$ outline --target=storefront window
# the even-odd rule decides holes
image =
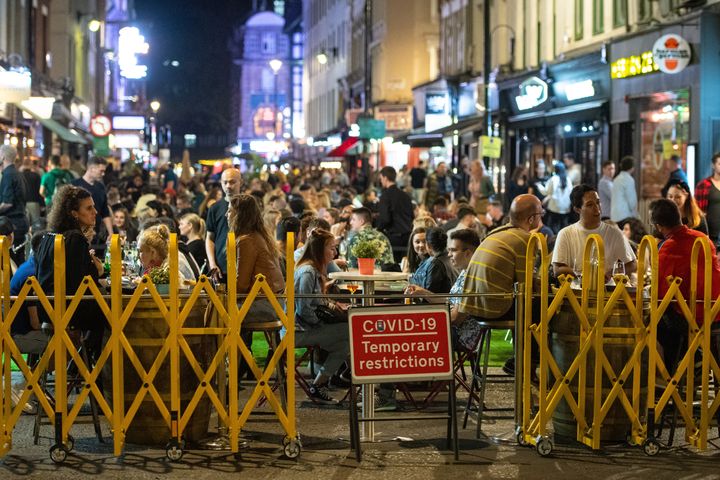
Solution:
[[[682,160],[683,168],[686,172],[686,153],[689,135],[689,121],[690,117],[689,94],[686,89],[672,92],[663,92],[652,95],[640,113],[641,123],[641,160],[642,166],[640,174],[641,195],[643,199],[653,199],[661,196],[661,191],[667,180],[670,172],[666,162],[674,155],[679,155]]]

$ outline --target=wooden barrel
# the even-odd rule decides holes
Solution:
[[[149,371],[158,355],[169,333],[170,328],[153,299],[149,297],[143,297],[138,303],[125,327],[124,332],[144,369]],[[164,446],[170,438],[170,430],[149,393],[144,398],[127,431],[125,439],[127,443]],[[183,433],[185,439],[192,442],[206,437],[209,424],[211,402],[205,394],[200,400]],[[184,337],[203,371],[207,369],[215,352],[216,336],[210,335],[193,335]],[[179,366],[181,407],[184,412],[200,383],[181,349]],[[142,388],[141,378],[128,358],[124,353],[124,371],[125,413],[129,409],[136,395]],[[171,404],[170,391],[170,357],[168,352],[153,382],[168,410]],[[192,308],[183,326],[200,328],[205,326],[205,314],[208,303],[207,298],[200,297]],[[112,366],[109,361],[104,373],[105,393],[112,400]],[[185,300],[181,300],[181,310]],[[167,298],[165,305],[169,308]]]
[[[562,372],[566,372],[579,353],[580,321],[567,300],[549,324],[549,347]],[[631,356],[636,344],[635,336],[630,334],[606,334],[604,336],[604,351],[615,374],[619,375]],[[631,422],[617,397],[601,425],[601,442],[624,442],[631,430]],[[572,411],[563,397],[553,413],[554,436],[557,443],[572,443],[576,441],[577,423]],[[595,363],[595,354],[590,350],[587,356],[587,362],[585,419],[591,428],[594,396],[593,384]],[[617,303],[605,323],[606,327],[634,328],[635,325],[625,303]],[[646,405],[647,385],[647,349],[641,356],[641,405]],[[612,387],[612,382],[603,370],[602,402],[606,399]],[[632,403],[632,372],[623,387],[626,394]],[[594,311],[595,301],[590,298],[588,318],[590,325],[594,325],[595,319]],[[569,386],[573,396],[577,402],[578,383],[578,373]],[[643,321],[646,326],[649,318],[649,304],[644,304],[643,309]]]

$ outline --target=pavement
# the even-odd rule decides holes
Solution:
[[[48,425],[42,426],[39,444],[33,446],[32,435],[34,416],[23,415],[13,433],[13,448],[0,462],[0,479],[26,478],[71,479],[92,477],[134,479],[181,478],[185,480],[236,478],[238,474],[251,479],[380,479],[384,478],[441,479],[599,479],[720,479],[720,441],[714,428],[711,433],[713,445],[706,452],[700,452],[684,443],[682,430],[676,434],[675,447],[663,450],[655,457],[647,457],[640,448],[623,445],[609,446],[596,452],[584,447],[556,445],[550,457],[540,457],[533,449],[512,443],[496,443],[491,437],[500,436],[511,438],[515,422],[511,419],[483,420],[483,438],[476,440],[474,417],[470,421],[467,430],[462,430],[462,411],[459,411],[460,460],[455,461],[445,442],[446,425],[443,420],[412,420],[429,412],[413,410],[408,403],[401,403],[402,411],[394,414],[409,417],[409,421],[377,423],[379,442],[363,444],[363,458],[359,464],[349,448],[348,408],[318,407],[306,402],[304,393],[298,389],[297,427],[302,439],[302,451],[297,459],[289,460],[282,453],[283,430],[265,406],[252,415],[243,433],[250,444],[236,456],[227,452],[200,450],[190,446],[179,463],[167,461],[164,449],[127,445],[121,457],[114,457],[108,424],[103,420],[104,443],[98,443],[91,424],[74,425],[75,448],[61,466],[50,461],[48,450],[53,443],[53,429]],[[510,404],[512,397],[512,385],[491,385],[487,405]],[[440,398],[429,408],[437,413],[443,411],[445,399]],[[218,424],[214,415],[210,422],[211,429]],[[466,396],[460,395],[459,404],[463,406]],[[343,392],[335,391],[335,397],[341,397]]]

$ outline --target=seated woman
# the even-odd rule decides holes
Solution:
[[[667,194],[667,198],[675,203],[678,207],[681,213],[682,223],[692,229],[708,235],[708,225],[704,214],[693,197],[688,184],[680,180],[672,180],[669,185]]]
[[[144,229],[140,234],[138,238],[138,248],[139,258],[142,265],[142,275],[149,274],[152,269],[158,267],[167,267],[169,263],[168,251],[169,247],[170,231],[166,225],[162,224],[158,224]],[[185,280],[190,280],[194,278],[193,270],[184,255],[178,252],[178,267],[180,278],[180,288],[186,288]]]
[[[285,288],[285,284],[278,260],[279,254],[276,245],[263,220],[262,212],[256,199],[249,195],[238,195],[231,198],[227,213],[229,230],[235,233],[236,237],[237,261],[237,294],[248,294],[255,283],[257,275],[261,274],[265,276],[267,284],[273,293],[282,293]],[[254,301],[245,318],[245,322],[260,322],[277,320],[278,316],[267,298],[258,297]]]
[[[425,227],[417,227],[412,232],[409,238],[406,258],[405,256],[401,263],[401,268],[404,273],[409,273],[414,274],[417,270],[420,264],[427,256],[426,232],[427,228]]]
[[[310,395],[317,403],[333,404],[337,402],[328,395],[327,385],[330,378],[346,360],[349,354],[349,335],[347,323],[326,323],[318,317],[317,310],[320,306],[328,308],[340,319],[347,316],[347,305],[331,302],[325,298],[300,298],[301,295],[326,293],[327,267],[334,257],[336,249],[336,240],[330,232],[322,229],[316,229],[309,235],[304,252],[295,270],[294,281],[296,297],[295,304],[296,346],[318,346],[329,353],[310,388]]]
[[[452,265],[451,260],[446,249],[447,243],[447,235],[442,229],[435,227],[427,229],[426,234],[427,250],[429,255],[420,265],[417,270],[412,276],[410,280],[411,284],[421,287],[433,293],[448,293],[450,289],[459,274]]]
[[[120,208],[113,207],[113,233],[119,234],[123,243],[136,241],[137,237],[137,229],[133,223],[133,221],[128,211],[125,207],[118,207]]]
[[[89,243],[95,234],[94,229],[97,212],[90,191],[69,184],[60,188],[53,197],[51,209],[48,218],[48,233],[43,236],[36,253],[36,277],[44,292],[49,295],[54,292],[55,270],[55,240],[57,235],[62,235],[65,247],[65,286],[68,304],[86,276],[90,276],[96,283],[104,271],[103,264],[96,256]],[[106,321],[102,311],[94,300],[82,300],[69,323],[71,327],[90,333],[86,342],[91,360],[100,353],[100,348]],[[38,308],[40,322],[51,322],[44,308]]]
[[[201,273],[207,268],[207,256],[205,246],[205,236],[206,230],[205,221],[198,215],[194,213],[188,213],[180,218],[179,225],[179,233],[185,237],[187,248],[198,266]]]

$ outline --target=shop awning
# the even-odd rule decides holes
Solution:
[[[81,135],[70,130],[53,119],[48,118],[44,118],[31,110],[18,103],[16,106],[28,114],[34,119],[50,130],[58,135],[63,140],[72,143],[85,144],[89,143]]]
[[[584,102],[578,104],[561,107],[549,110],[542,110],[514,116],[508,119],[508,123],[514,123],[525,122],[534,120],[538,120],[547,124],[552,124],[555,119],[550,122],[543,122],[547,117],[556,117],[561,115],[568,117],[563,121],[571,122],[579,119],[596,117],[600,115],[601,109],[606,102],[602,100],[599,101]]]
[[[433,133],[439,133],[443,136],[453,135],[456,130],[460,136],[465,133],[482,130],[485,126],[484,117],[473,117],[471,118],[463,119],[455,123],[432,132]]]
[[[358,137],[349,137],[343,141],[340,145],[329,152],[326,156],[330,158],[339,157],[344,157],[348,152],[352,148],[356,145],[359,139]]]

